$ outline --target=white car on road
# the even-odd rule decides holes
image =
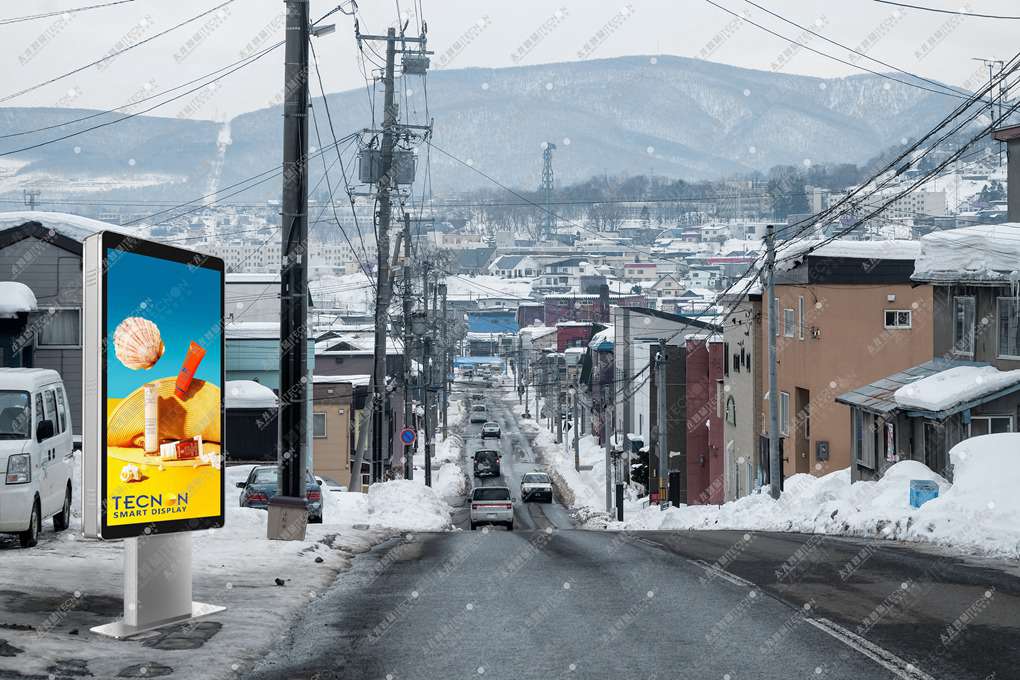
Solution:
[[[469,423],[485,423],[488,419],[488,412],[487,407],[483,404],[475,404],[471,406],[469,418]]]
[[[514,527],[513,513],[514,501],[509,487],[495,486],[474,487],[470,501],[470,526],[473,531],[481,524],[500,524],[506,526],[507,530],[512,531]]]
[[[535,500],[551,503],[553,498],[553,488],[551,479],[545,472],[530,472],[523,475],[521,483],[521,498],[523,502]]]
[[[68,399],[60,375],[55,371],[46,369],[0,368],[0,470],[5,474],[0,489],[0,533],[17,533],[22,547],[32,547],[37,543],[44,519],[53,518],[54,529],[59,532],[69,526],[71,514],[71,479],[73,459],[72,426]]]

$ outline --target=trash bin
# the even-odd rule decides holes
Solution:
[[[912,508],[918,508],[928,501],[938,497],[939,493],[939,488],[936,482],[931,480],[911,480],[909,491],[909,503]]]

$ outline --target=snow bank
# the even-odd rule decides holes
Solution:
[[[948,369],[896,389],[894,397],[899,406],[935,411],[942,411],[955,405],[985,396],[1016,384],[1020,383],[1020,370],[1001,371],[991,366],[961,366]]]
[[[935,232],[920,238],[921,252],[916,262],[912,278],[916,281],[932,281],[1016,282],[1020,271],[1020,223],[1007,223],[994,225],[979,225]]]
[[[0,318],[11,317],[18,313],[32,312],[37,310],[37,298],[31,289],[23,283],[11,281],[0,281]]]
[[[719,506],[681,506],[661,511],[654,505],[633,513],[621,523],[613,522],[607,528],[616,530],[655,529],[692,530],[729,529],[859,536],[932,543],[970,552],[1020,558],[1020,494],[1020,433],[977,436],[958,444],[950,453],[956,483],[951,484],[918,461],[902,461],[891,466],[880,480],[850,483],[849,468],[818,477],[801,474],[787,478],[784,493],[778,501],[772,500],[766,490]],[[939,497],[915,509],[909,506],[910,480],[930,480],[938,483]]]
[[[226,397],[225,402],[227,408],[275,408],[277,404],[277,397],[271,389],[257,382],[249,380],[226,381]]]

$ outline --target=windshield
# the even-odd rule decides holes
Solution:
[[[485,412],[487,408],[483,405],[474,405],[472,408],[473,411],[480,412]]]
[[[549,477],[544,474],[537,474],[527,474],[524,476],[522,481],[525,483],[550,483]]]
[[[31,431],[31,414],[29,392],[23,391],[1,390],[0,395],[0,439],[28,439]]]
[[[473,500],[490,500],[494,501],[503,500],[509,500],[511,497],[509,489],[497,487],[483,487],[481,488],[476,488],[473,493]]]

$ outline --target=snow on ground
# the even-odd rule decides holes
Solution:
[[[941,411],[956,405],[991,394],[1020,383],[1020,370],[1001,371],[992,366],[959,366],[931,375],[899,388],[893,395],[899,406],[935,411]]]
[[[226,526],[222,529],[192,533],[194,599],[228,607],[226,612],[202,620],[220,627],[206,645],[196,650],[144,646],[135,642],[119,642],[92,634],[88,628],[120,618],[124,543],[81,539],[81,516],[74,516],[70,530],[57,534],[47,520],[39,546],[31,549],[18,549],[16,536],[0,536],[0,638],[24,652],[12,658],[0,658],[0,676],[14,670],[33,677],[52,677],[59,659],[80,659],[94,677],[114,677],[131,664],[161,664],[174,669],[174,677],[241,678],[261,657],[268,646],[288,627],[288,620],[303,608],[315,607],[318,596],[332,585],[338,574],[351,568],[353,557],[408,531],[442,531],[450,528],[450,508],[440,493],[417,482],[398,480],[372,486],[367,494],[324,491],[324,524],[309,525],[305,541],[271,541],[266,538],[268,512],[239,507],[236,483],[245,479],[252,465],[226,467]],[[80,496],[80,453],[72,483],[76,503]]]
[[[932,543],[966,552],[1020,558],[1020,525],[1016,521],[1020,508],[1016,490],[1020,481],[1020,433],[988,435],[969,439],[955,446],[949,454],[954,465],[955,483],[951,484],[918,461],[902,461],[891,466],[880,480],[850,483],[848,468],[820,477],[802,474],[788,478],[781,499],[773,501],[766,490],[722,505],[682,506],[661,511],[653,505],[609,526],[612,530],[663,529],[686,530],[725,529],[796,532],[855,536]],[[909,506],[910,480],[933,480],[939,485],[939,497],[915,509]]]
[[[449,499],[465,494],[469,486],[469,479],[465,474],[461,465],[463,459],[464,441],[458,434],[450,434],[445,440],[438,435],[432,462],[433,491],[441,499]],[[465,417],[464,400],[449,401],[448,423],[453,433],[461,431],[460,425]],[[424,467],[424,447],[419,439],[417,449],[414,455],[414,482],[423,485],[425,480]]]

